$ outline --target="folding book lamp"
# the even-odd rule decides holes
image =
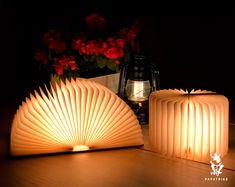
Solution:
[[[174,89],[176,90],[162,90],[154,92],[150,95],[149,103],[150,107],[150,115],[149,132],[150,140],[153,150],[167,156],[179,157],[199,161],[208,161],[210,158],[210,154],[219,153],[223,156],[227,153],[228,149],[229,105],[228,99],[224,96],[209,91],[193,90],[189,93],[186,91]]]
[[[143,140],[141,128],[135,115],[128,105],[113,92],[100,84],[86,79],[78,79],[70,81],[66,80],[66,83],[60,82],[61,83],[50,87],[50,92],[46,87],[46,95],[40,88],[40,94],[35,91],[35,96],[31,94],[30,99],[26,97],[26,102],[23,102],[17,111],[14,117],[11,130],[11,138],[10,147],[11,155],[17,156],[24,155],[46,154],[50,153],[71,152],[110,148],[121,147],[125,147],[143,145]]]

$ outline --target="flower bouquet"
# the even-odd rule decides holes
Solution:
[[[135,22],[128,27],[121,28],[117,32],[109,34],[105,32],[106,22],[105,18],[94,13],[85,18],[85,22],[89,32],[87,33],[82,31],[69,36],[61,30],[55,29],[49,29],[42,37],[42,43],[35,49],[34,58],[39,62],[39,66],[47,71],[47,73],[52,74],[63,80],[67,78],[77,77],[77,76],[86,78],[110,74],[119,72],[121,65],[125,63],[129,63],[131,54],[136,50],[136,38],[139,31],[139,26]]]

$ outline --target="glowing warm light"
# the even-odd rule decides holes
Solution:
[[[50,87],[49,92],[46,88],[46,95],[40,88],[40,94],[35,91],[35,95],[30,94],[30,100],[28,97],[22,104],[17,111],[13,120],[11,131],[11,143],[10,147],[12,155],[25,155],[51,153],[80,151],[119,147],[135,146],[143,144],[143,140],[141,128],[136,117],[130,107],[112,91],[100,84],[90,80],[82,79],[70,80],[65,83],[61,82],[60,83]]]
[[[79,151],[85,151],[89,150],[89,147],[85,145],[78,145],[74,147],[73,146],[73,150],[74,152]]]
[[[149,123],[149,130],[150,140],[153,150],[167,156],[171,156],[200,161],[208,161],[210,158],[210,154],[219,153],[223,156],[227,153],[228,149],[229,102],[225,96],[208,91],[196,90],[189,93],[187,91],[179,90],[170,90],[160,90],[151,94],[149,104],[150,108]]]
[[[126,92],[129,100],[132,101],[143,101],[148,100],[148,99],[150,92],[151,86],[150,88],[150,83],[147,79],[147,81],[138,81],[130,80],[130,78],[127,82],[126,88]]]

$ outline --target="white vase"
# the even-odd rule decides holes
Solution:
[[[116,73],[112,74],[101,76],[90,78],[89,79],[97,82],[105,86],[112,91],[117,94],[118,92],[119,81],[120,73]],[[51,83],[54,88],[57,81],[57,84],[60,80],[60,78],[59,77],[55,75],[51,75],[50,80]]]
[[[91,78],[89,79],[92,80],[93,80],[105,86],[115,93],[118,93],[118,89],[119,81],[120,73],[113,73],[115,74],[111,74],[97,77]]]

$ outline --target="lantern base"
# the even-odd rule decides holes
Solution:
[[[126,101],[127,103],[131,108],[134,112],[137,117],[138,120],[140,125],[145,125],[149,123],[149,116],[148,105],[149,107],[148,103],[148,99],[147,101],[138,102],[128,101],[130,100]]]
[[[147,125],[148,123],[148,112],[143,110],[139,111],[138,112],[136,115],[137,115],[137,119],[139,120],[140,125]]]

